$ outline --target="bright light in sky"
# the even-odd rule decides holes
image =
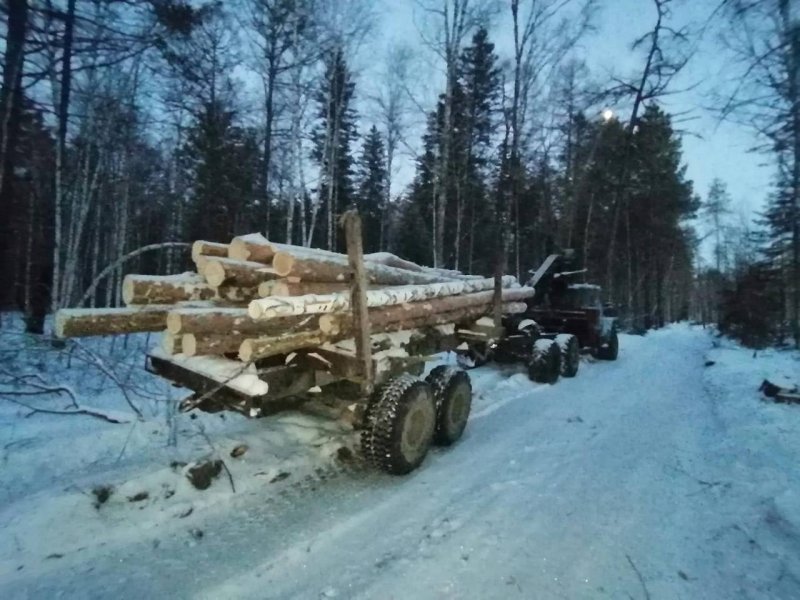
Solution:
[[[610,121],[614,116],[614,112],[610,109],[605,109],[602,113],[602,117],[605,122]]]

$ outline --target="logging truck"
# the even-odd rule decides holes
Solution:
[[[418,467],[432,444],[451,445],[461,437],[470,413],[472,392],[469,374],[454,366],[437,366],[423,379],[424,366],[434,355],[506,337],[496,317],[524,313],[536,291],[510,277],[483,278],[448,270],[421,266],[387,253],[363,254],[359,216],[352,211],[343,217],[348,254],[274,243],[257,234],[238,236],[227,244],[197,240],[191,247],[196,272],[164,276],[126,275],[121,295],[128,307],[105,309],[64,309],[56,314],[56,335],[63,337],[162,331],[162,344],[148,355],[148,369],[191,392],[180,403],[180,410],[232,410],[254,418],[287,409],[300,409],[345,420],[358,429],[365,460],[385,472],[402,475]]]
[[[585,273],[585,269],[571,271],[572,254],[568,251],[563,254],[550,254],[538,269],[532,271],[526,286],[535,289],[534,295],[526,299],[525,312],[505,315],[503,319],[503,335],[491,340],[475,340],[458,350],[459,365],[467,369],[483,364],[490,360],[505,362],[523,361],[527,366],[530,379],[539,383],[555,383],[559,377],[574,377],[578,372],[581,352],[586,352],[601,360],[617,360],[619,346],[615,312],[610,305],[604,305],[601,300],[601,287],[592,284],[571,282],[572,277]]]

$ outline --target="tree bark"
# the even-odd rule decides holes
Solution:
[[[161,276],[139,275],[131,274],[124,278],[122,286],[122,296],[125,304],[172,304],[185,301],[202,301],[211,300],[216,297],[216,289],[208,285],[202,277],[193,273],[185,273],[178,275]]]
[[[224,284],[233,285],[240,287],[257,288],[260,283],[278,278],[275,270],[260,263],[248,261],[240,261],[232,259],[215,257],[206,259],[202,267],[202,274],[211,287],[219,287]]]
[[[173,306],[157,305],[150,306],[107,309],[62,309],[57,312],[55,318],[55,335],[60,338],[123,334],[164,330],[167,314]]]
[[[238,355],[241,361],[248,362],[261,358],[285,354],[305,348],[310,348],[318,346],[330,341],[330,337],[317,330],[285,335],[277,337],[264,337],[253,339],[246,339],[241,343]]]
[[[185,308],[177,308],[168,312],[166,319],[166,328],[169,333],[176,334],[212,334],[229,333],[233,335],[241,335],[276,336],[287,333],[301,332],[316,328],[316,317],[304,315],[257,321],[250,317],[246,309],[230,308],[207,308],[203,309]]]
[[[209,334],[195,334],[189,333],[181,336],[181,345],[183,354],[188,357],[199,355],[214,355],[237,354],[244,339],[244,336],[227,333]]]

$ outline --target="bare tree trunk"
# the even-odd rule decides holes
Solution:
[[[71,86],[72,68],[71,64],[74,30],[76,0],[68,0],[67,12],[65,16],[65,27],[62,60],[62,65],[57,116],[58,120],[56,151],[54,225],[53,270],[51,296],[51,304],[54,311],[62,305],[61,288],[62,267],[61,267],[64,190],[64,177],[66,146]]]
[[[8,20],[6,30],[6,44],[2,88],[0,92],[0,213],[5,211],[6,176],[13,173],[13,149],[19,124],[18,117],[22,96],[21,92],[25,52],[25,45],[28,20],[28,0],[8,0]]]

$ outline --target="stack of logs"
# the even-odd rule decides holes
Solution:
[[[56,335],[67,337],[164,331],[162,348],[167,354],[235,356],[246,362],[315,347],[353,337],[353,321],[350,306],[350,271],[347,255],[271,242],[258,233],[235,237],[230,244],[196,241],[191,253],[197,272],[166,276],[129,275],[124,278],[122,295],[127,308],[109,309],[63,309],[56,314]],[[382,333],[456,323],[471,323],[492,312],[494,280],[452,271],[420,266],[388,253],[365,254],[364,261],[368,282],[367,302],[371,333]],[[524,300],[533,295],[533,289],[518,286],[514,277],[504,277],[502,295],[505,313],[524,312]]]

